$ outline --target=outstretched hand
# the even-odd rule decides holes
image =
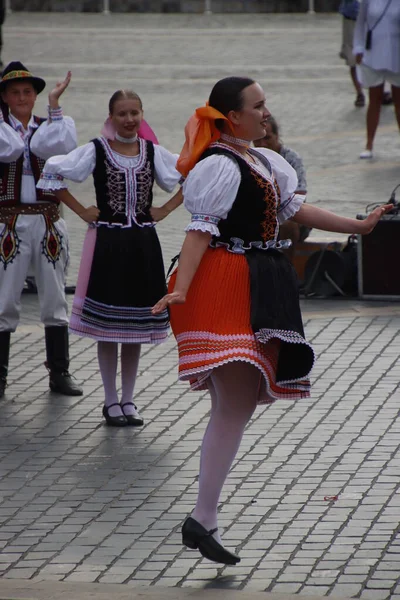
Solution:
[[[393,209],[393,204],[387,204],[376,208],[370,213],[366,219],[360,222],[361,227],[359,233],[363,235],[371,233],[379,221],[382,216],[389,212]]]
[[[67,75],[63,81],[61,82],[57,82],[56,86],[54,88],[49,94],[49,100],[50,106],[58,104],[58,100],[60,96],[61,96],[68,86],[71,80],[72,75],[71,71],[68,71]]]
[[[164,296],[163,298],[158,301],[152,309],[152,314],[159,314],[165,310],[169,305],[176,304],[184,304],[186,300],[186,296],[181,292],[173,292]]]

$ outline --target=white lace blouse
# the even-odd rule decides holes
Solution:
[[[225,155],[213,154],[198,163],[190,172],[183,186],[184,202],[185,207],[192,215],[191,223],[186,227],[186,231],[200,230],[219,237],[218,221],[226,218],[236,198],[241,180],[240,169],[236,160]],[[263,148],[255,148],[250,151],[256,158],[258,153],[264,155],[270,163],[273,173],[280,189],[281,197],[280,205],[277,209],[278,219],[280,224],[291,217],[298,211],[305,199],[305,195],[300,195],[295,193],[298,184],[297,173],[282,156],[271,150]],[[272,177],[260,161],[256,166],[250,161],[249,163],[263,178],[272,181]]]
[[[65,189],[68,187],[63,178],[76,182],[84,182],[93,172],[96,165],[96,151],[94,143],[90,142],[75,149],[66,156],[54,156],[47,161],[40,180],[36,187],[43,189],[50,190]],[[178,156],[170,152],[161,146],[154,144],[154,157],[155,179],[160,188],[168,192],[172,191],[181,178],[181,175],[175,168]],[[106,142],[109,151],[112,155],[115,162],[125,169],[130,167],[134,169],[140,158],[140,154],[132,157],[120,154],[111,149],[108,143]]]

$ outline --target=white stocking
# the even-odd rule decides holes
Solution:
[[[202,524],[207,530],[217,527],[217,510],[219,499],[223,486],[240,445],[244,430],[256,407],[260,383],[262,375],[254,366],[244,362],[234,362],[214,369],[209,382],[209,390],[211,395],[212,405],[210,419],[203,439],[201,451],[198,498],[192,517]],[[213,536],[220,542],[218,532]]]
[[[118,403],[118,398],[116,382],[118,358],[118,343],[100,341],[97,345],[98,359],[105,395],[105,406],[110,406],[111,404]],[[122,414],[121,409],[116,406],[112,406],[109,410],[110,416],[118,416]]]
[[[122,344],[121,351],[121,369],[122,391],[121,404],[133,401],[133,394],[135,385],[139,362],[141,346],[140,344]],[[128,405],[124,407],[124,414],[134,414],[134,408],[132,405]]]

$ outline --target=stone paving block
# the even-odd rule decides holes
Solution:
[[[335,584],[332,588],[331,592],[333,596],[348,598],[357,597],[361,590],[363,586],[352,583],[341,583],[339,579],[339,582]]]

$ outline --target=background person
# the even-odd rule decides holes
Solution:
[[[361,159],[373,159],[373,146],[376,132],[379,122],[381,106],[384,98],[384,82],[387,81],[392,87],[392,95],[397,122],[400,127],[400,0],[363,0],[360,9],[355,26],[353,51],[356,57],[356,61],[360,68],[360,79],[364,88],[368,88],[369,100],[366,120],[367,138],[365,150],[359,155]]]
[[[279,154],[293,167],[297,174],[298,182],[295,194],[307,195],[307,190],[306,171],[301,157],[297,152],[283,145],[280,135],[279,126],[275,118],[271,114],[268,118],[265,125],[266,133],[263,138],[254,141],[254,146],[268,148]],[[295,244],[300,241],[304,241],[312,229],[289,220],[281,224],[279,235],[281,239],[291,239],[292,245],[287,251],[291,259],[295,250]]]
[[[353,46],[354,30],[357,17],[359,10],[360,4],[359,0],[342,0],[339,7],[339,12],[342,16],[342,43],[339,55],[341,58],[345,60],[350,72],[350,76],[356,92],[356,98],[353,104],[357,107],[361,107],[365,106],[365,98],[362,87],[357,77],[356,64],[356,60],[353,51]]]
[[[27,274],[32,268],[37,283],[42,321],[45,327],[46,354],[50,388],[57,393],[75,396],[83,394],[82,389],[76,385],[69,372],[69,346],[67,304],[65,296],[65,274],[68,263],[68,235],[66,225],[59,213],[59,202],[53,193],[35,189],[46,160],[55,154],[67,153],[76,147],[77,141],[74,121],[69,117],[64,117],[58,101],[70,83],[71,73],[49,93],[48,119],[33,115],[36,98],[46,85],[43,79],[33,76],[21,62],[12,62],[4,69],[0,83],[1,104],[0,117],[0,383],[0,398],[4,393],[7,381],[11,332],[15,331],[19,321],[21,305],[20,300]]]
[[[133,396],[140,355],[141,344],[160,344],[168,336],[169,322],[167,309],[157,316],[152,314],[152,305],[165,291],[165,276],[161,249],[151,213],[154,181],[165,191],[172,191],[182,176],[175,168],[177,157],[161,146],[137,136],[143,119],[143,109],[140,97],[131,90],[117,90],[109,100],[109,119],[115,133],[110,140],[102,136],[78,148],[66,156],[54,157],[47,162],[38,187],[47,190],[54,190],[55,195],[87,223],[97,222],[89,228],[85,239],[69,329],[77,335],[97,340],[98,358],[104,389],[103,415],[109,425],[121,427],[126,425],[141,426],[144,422],[133,400]],[[97,206],[86,208],[68,191],[64,178],[79,182],[86,180],[93,173]],[[122,394],[119,400],[117,389],[118,348],[121,344],[121,366]]]

